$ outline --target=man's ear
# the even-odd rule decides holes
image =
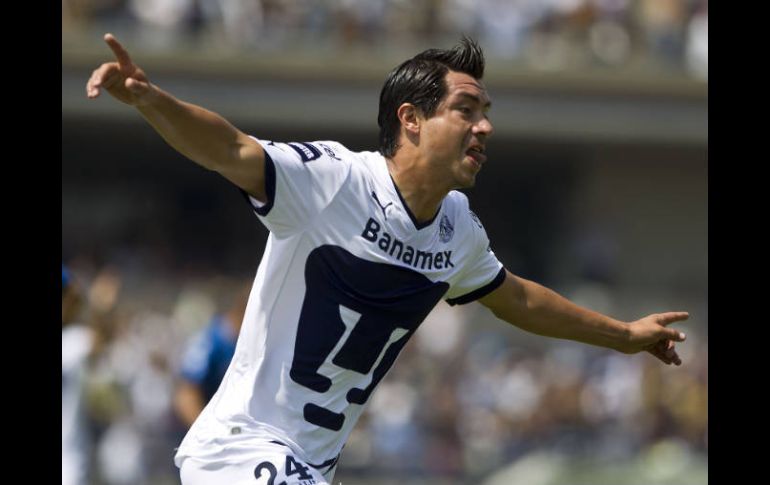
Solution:
[[[415,135],[419,134],[421,125],[421,117],[419,116],[417,108],[412,103],[403,103],[398,107],[397,114],[398,118],[401,124],[408,133]]]

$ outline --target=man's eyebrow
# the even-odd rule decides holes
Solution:
[[[469,98],[473,101],[478,104],[482,104],[481,98],[477,95],[466,92],[461,92],[457,95],[461,97]],[[488,101],[484,104],[484,108],[488,109],[491,108],[491,101]]]

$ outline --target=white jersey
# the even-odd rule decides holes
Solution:
[[[218,390],[183,440],[175,459],[177,466],[188,456],[204,462],[232,463],[251,456],[250,442],[269,440],[285,444],[299,457],[315,467],[334,462],[374,390],[415,330],[442,297],[451,304],[471,302],[499,287],[506,272],[489,247],[488,237],[478,219],[469,209],[467,198],[456,190],[449,193],[432,221],[417,224],[390,176],[383,156],[376,152],[352,152],[337,142],[283,143],[260,141],[266,153],[266,187],[269,200],[265,205],[249,197],[252,206],[270,234],[245,313],[244,320],[232,362]]]

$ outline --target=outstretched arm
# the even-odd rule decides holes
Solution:
[[[527,331],[545,336],[573,340],[613,349],[628,354],[647,351],[667,364],[681,365],[681,360],[676,352],[674,342],[685,340],[685,334],[667,327],[670,323],[686,320],[690,315],[685,312],[673,312],[650,315],[633,322],[625,323],[576,305],[555,292],[536,283],[516,276],[506,271],[506,278],[502,285],[479,301],[492,310],[497,317]]]
[[[116,62],[104,63],[94,71],[85,88],[88,98],[95,99],[103,88],[121,102],[136,107],[141,114],[174,149],[205,168],[216,171],[260,201],[266,202],[264,175],[265,152],[258,143],[240,131],[219,115],[201,107],[181,101],[150,83],[144,71],[133,63],[128,53],[112,34],[105,34],[104,39],[115,55]]]

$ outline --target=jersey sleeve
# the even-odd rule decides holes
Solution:
[[[467,262],[458,280],[450,288],[445,297],[447,302],[451,305],[464,304],[469,303],[485,296],[499,287],[505,279],[505,270],[502,264],[497,258],[491,248],[489,239],[483,226],[478,218],[469,208],[465,210],[463,223],[469,225],[470,229],[469,245],[471,249]]]
[[[348,176],[350,169],[350,160],[343,157],[344,147],[334,142],[296,142],[282,143],[255,139],[265,150],[265,177],[267,202],[263,203],[242,191],[249,201],[254,211],[266,227],[278,237],[290,236],[308,226],[331,202]]]

